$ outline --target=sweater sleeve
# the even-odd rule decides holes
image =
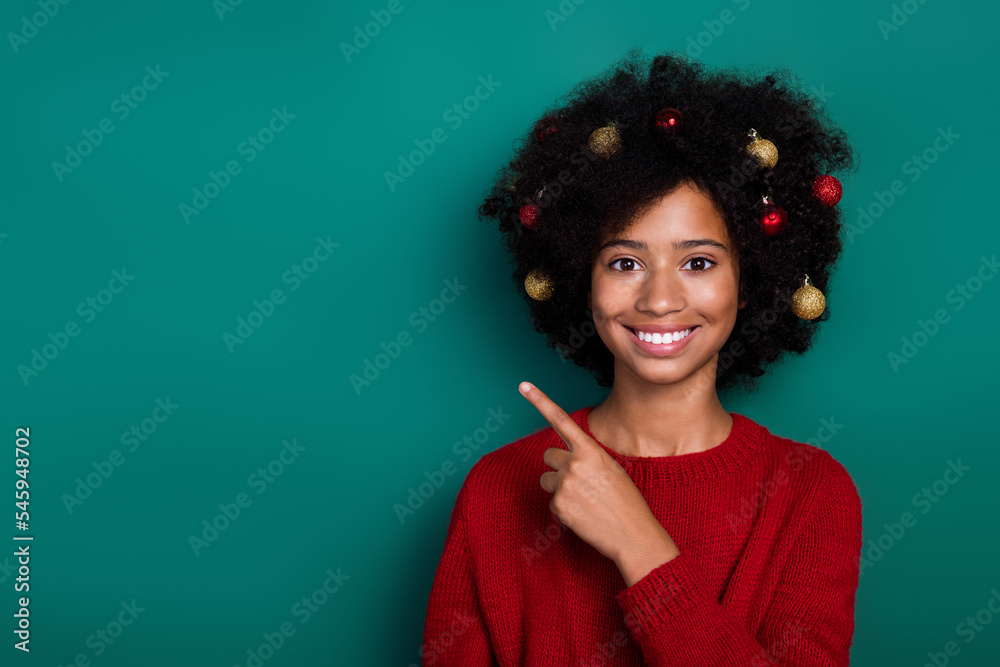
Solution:
[[[424,640],[421,650],[422,667],[488,667],[498,664],[494,656],[481,609],[474,573],[473,562],[466,531],[467,527],[464,511],[464,505],[467,485],[462,486],[452,513],[442,556],[437,569],[430,593],[424,631]]]
[[[854,629],[854,607],[862,545],[861,503],[855,485],[844,468],[831,458],[832,466],[827,468],[826,491],[819,493],[803,529],[795,539],[756,636],[752,634],[714,598],[696,559],[687,551],[656,568],[616,596],[631,634],[640,646],[647,664],[652,667],[680,664],[727,667],[762,667],[773,664],[788,667],[847,667]]]

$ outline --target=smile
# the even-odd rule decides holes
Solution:
[[[693,335],[700,327],[696,326],[678,332],[662,334],[639,331],[626,327],[637,346],[644,351],[659,356],[672,354],[682,349]]]

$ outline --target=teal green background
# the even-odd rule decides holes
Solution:
[[[960,309],[947,296],[1000,249],[996,212],[996,3],[928,0],[887,36],[878,27],[895,11],[889,2],[562,3],[566,20],[549,24],[559,2],[453,3],[402,0],[403,10],[348,62],[340,47],[386,2],[243,2],[220,16],[211,0],[167,3],[68,3],[15,52],[7,36],[0,48],[4,95],[0,243],[4,315],[0,393],[5,444],[0,568],[4,664],[69,665],[82,653],[96,665],[246,665],[247,653],[287,621],[297,630],[264,665],[417,665],[427,599],[457,491],[477,458],[546,424],[515,387],[531,379],[568,411],[600,402],[604,393],[585,372],[560,359],[532,329],[494,228],[477,220],[475,209],[517,140],[559,96],[635,47],[685,50],[703,32],[699,59],[713,66],[793,70],[806,86],[831,92],[824,106],[850,136],[861,158],[859,171],[844,178],[843,212],[851,223],[899,178],[907,189],[846,249],[826,298],[836,316],[823,325],[811,352],[772,368],[758,393],[723,395],[724,405],[787,437],[816,442],[825,418],[843,426],[822,445],[850,470],[863,500],[865,539],[874,542],[907,510],[918,519],[864,575],[858,593],[852,665],[919,665],[952,640],[962,649],[952,665],[995,665],[1000,649],[1000,618],[965,643],[955,626],[984,607],[1000,580],[997,557],[996,345],[1000,280],[987,281]],[[31,656],[13,649],[13,543],[14,428],[31,426]],[[243,170],[187,224],[178,209],[231,159]],[[105,117],[115,129],[61,182],[51,167]],[[886,358],[940,308],[951,317],[897,373]],[[448,138],[393,191],[383,175],[439,127]],[[277,288],[287,299],[231,352],[222,338]],[[242,491],[252,502],[196,556],[189,540]],[[959,459],[972,469],[922,515],[912,499]],[[284,107],[296,117],[249,163],[237,148]],[[135,278],[89,323],[76,309],[124,267]],[[123,120],[110,107],[158,64],[169,75]],[[961,137],[913,182],[903,166],[948,127]],[[178,406],[134,452],[122,446],[121,436],[168,398]],[[403,524],[393,506],[449,462],[456,468]],[[318,236],[340,245],[295,291],[281,276],[313,252]],[[500,85],[457,129],[442,117],[490,74]],[[81,330],[35,375],[23,380],[18,370],[72,320]],[[356,391],[349,380],[403,332],[411,339],[371,384]],[[292,438],[305,449],[260,494],[247,478],[272,461]],[[88,498],[68,509],[64,498],[117,449],[124,459]],[[145,610],[100,655],[92,637],[133,600]],[[292,610],[338,569],[348,578],[305,622]],[[476,452],[452,446],[482,427],[491,408],[512,415]],[[1,32],[18,32],[39,4],[15,0],[0,8]],[[410,318],[439,297],[447,279],[468,286],[430,322]],[[715,36],[708,29],[726,8],[734,19]]]

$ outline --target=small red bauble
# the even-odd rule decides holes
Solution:
[[[772,236],[779,234],[785,229],[787,222],[787,217],[785,211],[781,206],[771,203],[767,203],[761,216],[760,221],[762,231],[765,235]]]
[[[824,204],[829,207],[836,206],[842,195],[842,187],[840,182],[834,177],[830,175],[820,175],[815,178],[812,189],[813,195]]]
[[[535,129],[536,135],[540,141],[544,141],[552,137],[558,131],[559,119],[557,116],[543,118],[536,123]]]
[[[532,228],[535,224],[538,211],[538,207],[533,205],[524,205],[519,210],[519,216],[523,225],[528,228]]]
[[[656,124],[659,129],[669,132],[673,132],[681,126],[683,120],[683,116],[679,110],[675,108],[664,108],[657,113],[656,120]]]

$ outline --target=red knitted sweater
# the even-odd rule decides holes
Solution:
[[[660,522],[678,546],[681,555],[657,567],[629,588],[614,563],[562,525],[549,509],[551,495],[539,486],[539,476],[550,468],[541,459],[546,448],[567,446],[550,426],[484,455],[470,470],[458,494],[429,599],[422,650],[423,667],[606,666],[847,666],[854,628],[854,606],[862,544],[861,503],[855,485],[843,466],[824,450],[774,435],[744,415],[731,413],[735,424],[727,440],[707,451],[668,457],[625,457],[601,443],[606,452],[623,466]],[[588,434],[588,406],[570,414]]]

